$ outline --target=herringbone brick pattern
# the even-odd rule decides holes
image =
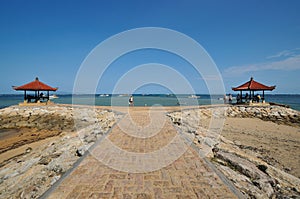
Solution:
[[[133,108],[112,130],[106,138],[99,142],[87,157],[63,180],[56,189],[51,192],[49,198],[112,198],[129,199],[134,198],[231,198],[237,198],[230,190],[198,155],[196,151],[191,147],[186,144],[186,148],[178,147],[183,151],[180,156],[175,158],[175,160],[167,164],[167,160],[166,153],[170,153],[169,157],[175,157],[179,150],[170,151],[164,150],[160,156],[153,152],[158,152],[169,144],[173,138],[173,143],[172,147],[184,144],[180,140],[177,132],[169,120],[161,110],[149,115],[147,111],[139,111],[139,109]],[[142,154],[152,154],[144,158],[139,157]],[[112,143],[117,148],[110,151]],[[146,172],[141,172],[144,167]]]

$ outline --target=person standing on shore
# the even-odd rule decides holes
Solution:
[[[236,100],[237,98],[237,103],[241,103],[241,98],[240,94],[237,94]]]
[[[134,106],[134,100],[132,94],[129,99],[129,106]]]
[[[231,103],[232,105],[232,95],[230,93],[228,98],[230,98],[228,100],[230,105]]]
[[[246,103],[250,102],[249,101],[249,97],[248,93],[246,93],[245,98]]]
[[[227,102],[227,97],[225,93],[223,99],[224,100],[224,104],[228,103]]]

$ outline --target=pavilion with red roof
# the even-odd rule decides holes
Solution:
[[[250,81],[247,82],[237,87],[232,88],[233,91],[240,91],[240,95],[242,98],[242,91],[248,91],[250,94],[249,99],[252,100],[255,98],[254,93],[254,91],[262,91],[263,93],[262,99],[264,102],[264,91],[267,90],[271,91],[275,89],[276,86],[267,86],[256,81],[255,82],[252,76],[250,80]]]
[[[42,100],[46,100],[46,102],[49,101],[49,91],[55,91],[59,88],[55,88],[51,87],[44,83],[40,81],[39,80],[37,76],[35,80],[35,81],[25,84],[21,86],[13,86],[13,89],[18,91],[19,90],[24,90],[24,103],[31,102],[32,99],[34,103],[35,102],[39,102]],[[34,95],[29,95],[28,96],[27,91],[34,91]],[[43,92],[39,93],[41,92],[39,91],[47,91],[47,95],[44,95]]]

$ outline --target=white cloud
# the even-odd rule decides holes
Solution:
[[[228,68],[224,70],[226,76],[227,75],[238,75],[250,72],[260,71],[269,70],[279,70],[286,71],[299,70],[300,68],[300,54],[296,55],[294,55],[289,57],[285,57],[285,59],[280,60],[276,61],[266,62],[254,64],[239,66],[233,66]],[[288,52],[284,53],[280,53],[282,54],[277,56],[287,56],[287,54],[292,54]],[[271,56],[274,57],[276,56]]]
[[[268,56],[267,59],[279,58],[286,57],[297,56],[295,55],[299,54],[300,48],[297,48],[289,50],[284,50],[274,55]]]

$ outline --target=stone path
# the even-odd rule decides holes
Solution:
[[[137,198],[237,198],[204,161],[199,156],[195,150],[184,141],[172,125],[170,121],[160,109],[149,111],[142,111],[137,108],[132,108],[129,113],[118,123],[106,137],[96,143],[90,152],[71,173],[62,180],[55,189],[49,192],[46,196],[53,199],[62,198],[122,198],[126,199]]]

